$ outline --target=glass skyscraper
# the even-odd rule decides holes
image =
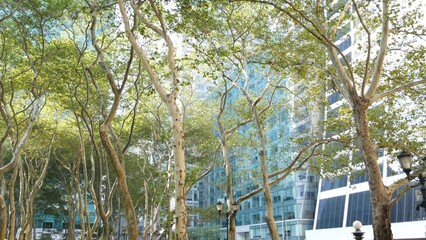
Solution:
[[[271,188],[274,208],[274,218],[281,239],[289,240],[304,239],[306,230],[312,229],[314,222],[314,215],[318,183],[318,177],[306,167],[306,170],[299,171],[291,173],[287,178]],[[285,101],[289,107],[276,107],[265,121],[265,136],[267,140],[267,147],[266,152],[268,160],[269,173],[286,167],[293,158],[294,146],[290,145],[290,137],[309,135],[313,119],[306,108],[298,108],[293,100],[283,92],[278,92],[274,101]],[[270,239],[269,231],[265,221],[266,202],[262,192],[242,202],[236,216],[236,240],[261,239]],[[232,164],[234,200],[262,186],[259,178],[255,177],[259,173],[259,165],[258,152],[248,147],[233,149],[230,158]],[[218,167],[198,183],[199,207],[204,208],[215,205],[219,200],[225,202],[225,172],[223,167]],[[256,69],[249,67],[247,71],[253,84],[249,85],[255,90],[262,90],[264,81],[256,75]],[[226,221],[224,216],[218,224],[222,227],[222,239],[225,239]],[[299,85],[288,86],[303,95],[303,88]],[[239,95],[238,91],[229,94],[232,103]],[[245,126],[240,129],[242,134],[254,128],[253,126]],[[287,80],[285,84],[291,84]],[[290,107],[299,109],[296,111]]]

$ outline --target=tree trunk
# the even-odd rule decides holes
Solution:
[[[18,173],[18,168],[14,168],[11,179],[8,186],[9,190],[9,199],[10,205],[9,203],[10,208],[9,219],[9,230],[8,239],[15,239],[16,218],[16,214],[15,197],[15,186],[16,180]]]
[[[225,95],[222,95],[221,100],[222,101],[221,106],[220,112],[217,118],[219,129],[221,133],[222,156],[224,160],[225,166],[226,184],[226,188],[227,204],[228,208],[227,211],[231,213],[228,215],[227,224],[228,224],[227,228],[228,232],[227,235],[230,240],[235,240],[236,230],[235,217],[236,219],[236,213],[229,211],[233,211],[232,207],[231,207],[234,202],[233,195],[232,174],[232,168],[228,154],[227,137],[226,132],[221,121],[221,117],[226,103],[224,102],[226,98]]]
[[[109,231],[109,218],[112,214],[112,203],[112,197],[115,190],[111,188],[110,179],[107,162],[102,154],[95,137],[94,129],[93,118],[84,118],[84,114],[81,117],[85,125],[88,130],[92,145],[93,151],[91,154],[92,176],[91,185],[91,191],[93,196],[93,200],[96,207],[96,211],[97,217],[102,220],[102,231],[100,236],[97,237],[100,239],[108,239]],[[104,175],[106,176],[105,187],[106,187],[105,194],[106,196],[104,201],[103,199],[103,190],[102,186],[104,185],[103,180]],[[106,214],[104,205],[110,210]],[[97,189],[93,184],[96,182],[97,182]],[[95,180],[95,176],[98,176],[98,181]],[[95,162],[95,157],[96,155],[97,162]],[[105,161],[105,169],[103,165]]]
[[[227,232],[228,240],[235,240],[236,230],[236,226],[235,222],[236,214],[233,209],[232,206],[234,203],[233,194],[232,175],[232,167],[229,158],[227,150],[226,137],[224,134],[222,137],[222,148],[223,156],[225,163],[226,182],[226,186],[227,206],[228,206],[227,213],[228,213],[227,217],[228,217],[227,221],[228,227],[227,225],[228,234]]]
[[[168,65],[172,81],[171,84],[171,91],[169,92],[166,90],[159,77],[151,66],[149,60],[144,51],[139,45],[131,29],[124,1],[120,0],[118,1],[121,14],[123,18],[123,22],[128,39],[142,63],[149,77],[154,88],[162,100],[167,106],[171,122],[173,133],[174,149],[173,147],[175,169],[174,167],[175,179],[175,199],[176,203],[175,208],[175,231],[177,240],[188,240],[186,196],[186,175],[185,156],[184,149],[185,145],[181,111],[177,104],[181,85],[181,81],[178,77],[178,71],[175,62],[175,50],[172,42],[166,30],[165,22],[154,0],[150,0],[149,3],[155,16],[164,28],[159,28],[143,17],[143,15],[136,6],[132,6],[134,13],[144,25],[157,33],[163,38],[168,50],[167,55]]]
[[[267,84],[262,91],[259,97],[255,100],[252,99],[249,94],[245,89],[240,89],[246,98],[249,103],[251,107],[251,112],[254,123],[256,127],[256,131],[259,143],[259,148],[260,168],[262,179],[262,188],[264,195],[266,203],[266,211],[265,220],[267,224],[272,240],[278,240],[280,239],[275,221],[273,215],[273,204],[268,175],[267,162],[266,164],[267,158],[265,152],[266,151],[264,134],[262,128],[261,120],[259,118],[259,113],[257,110],[257,105],[260,101],[269,88],[270,84]],[[248,74],[244,70],[243,74],[246,76],[246,80],[248,83],[249,79]]]
[[[181,120],[181,116],[175,101],[169,100],[171,101],[167,103],[170,115],[172,119],[173,135],[174,144],[175,176],[175,188],[176,204],[175,208],[176,226],[176,230],[177,240],[184,240],[188,239],[187,224],[186,197],[186,169],[185,164],[184,145],[184,134]]]
[[[367,110],[369,106],[369,103],[363,99],[357,98],[354,102],[353,111],[353,115],[356,127],[357,135],[357,144],[363,156],[364,161],[367,167],[369,188],[370,190],[372,210],[374,237],[375,240],[393,240],[393,235],[391,230],[390,211],[389,203],[392,196],[388,192],[386,187],[383,183],[382,176],[373,143],[372,144],[368,123]]]
[[[273,209],[272,195],[270,189],[266,160],[265,149],[265,141],[264,136],[257,111],[256,110],[256,105],[253,105],[252,109],[253,117],[255,121],[260,144],[260,151],[259,153],[261,170],[263,190],[265,198],[266,204],[266,213],[265,220],[267,224],[272,240],[280,240],[277,227],[274,220]]]
[[[111,162],[117,176],[118,182],[117,186],[120,198],[124,206],[125,213],[126,215],[129,238],[132,240],[137,240],[139,236],[138,232],[136,212],[135,211],[134,206],[127,184],[125,171],[119,159],[115,150],[110,141],[107,128],[110,126],[104,126],[100,134],[102,143],[104,146],[111,160]]]
[[[8,219],[7,212],[7,208],[5,202],[4,197],[0,195],[0,238],[2,239],[6,239],[7,220]]]
[[[76,239],[75,236],[75,218],[74,214],[75,208],[74,200],[72,196],[73,195],[69,195],[71,196],[69,200],[68,201],[68,216],[69,214],[68,221],[69,221],[68,226],[68,234],[67,239],[72,240]]]
[[[173,158],[170,156],[169,156],[167,168],[167,187],[166,187],[168,203],[167,204],[167,209],[171,210],[172,208],[172,202],[171,202],[173,194],[172,193],[171,188],[173,181],[173,176],[172,172],[173,166],[172,168],[173,162]],[[167,232],[166,235],[167,235],[167,239],[172,240],[173,238],[172,225],[173,220],[171,214],[168,214],[165,225],[167,225],[165,227]]]
[[[103,146],[107,154],[117,176],[117,187],[120,199],[123,204],[127,221],[127,231],[131,240],[137,240],[139,236],[137,217],[133,202],[127,184],[127,179],[124,165],[124,161],[119,142],[115,145],[111,142],[111,138],[110,134],[114,136],[114,133],[111,126],[119,107],[122,91],[124,90],[126,81],[123,81],[121,86],[119,88],[117,85],[111,70],[106,62],[109,62],[104,59],[104,49],[99,46],[96,33],[97,13],[98,8],[97,8],[96,4],[89,4],[92,10],[92,19],[90,29],[92,37],[92,44],[98,54],[99,60],[98,62],[105,74],[114,97],[109,113],[103,113],[104,116],[103,123],[100,130],[100,138]],[[96,85],[95,79],[92,79],[92,83]],[[131,50],[131,54],[133,54],[133,50]]]
[[[231,212],[233,213],[229,214],[228,225],[229,234],[228,232],[229,240],[235,240],[236,238],[236,212]]]

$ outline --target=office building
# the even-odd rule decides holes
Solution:
[[[367,177],[365,173],[359,175],[355,171],[353,175],[347,175],[329,180],[320,179],[318,197],[316,207],[316,213],[314,226],[314,230],[307,231],[306,236],[308,240],[318,240],[351,239],[353,230],[352,224],[356,219],[363,223],[362,231],[365,231],[365,239],[373,239],[372,222],[372,213],[369,188],[368,186]],[[405,194],[392,209],[391,214],[392,230],[395,239],[424,239],[426,232],[426,214],[424,209],[416,210],[417,204],[416,193],[419,187]],[[399,172],[396,173],[398,166],[388,166],[385,161],[388,156],[383,156],[379,158],[383,162],[382,167],[383,178],[385,183],[391,183],[406,176],[399,167]],[[397,191],[394,196],[399,192]]]
[[[312,229],[317,191],[318,177],[307,167],[305,170],[291,173],[287,178],[271,188],[274,208],[274,217],[281,239],[291,240],[304,239],[306,230]],[[276,97],[277,101],[286,101],[289,108],[283,107],[276,107],[266,121],[265,135],[267,139],[267,152],[269,172],[284,168],[293,158],[294,146],[290,146],[290,137],[297,136],[301,137],[310,134],[313,118],[306,108],[302,108],[296,104],[294,99],[280,91]],[[247,200],[242,202],[236,216],[236,240],[251,239],[270,239],[269,231],[265,221],[265,214],[266,206],[263,191]],[[259,173],[259,160],[258,152],[249,147],[242,147],[237,149],[233,149],[230,158],[232,164],[234,200],[262,186],[259,178],[255,176]],[[214,206],[219,200],[225,202],[225,171],[223,167],[218,167],[198,183],[199,207],[203,208]],[[258,77],[255,68],[249,68],[248,73],[253,83],[250,87],[262,89],[261,77]],[[222,231],[222,239],[226,239],[226,221],[224,215],[219,223]],[[302,95],[304,90],[300,85],[288,86]],[[247,125],[240,129],[242,135],[250,131],[254,126]],[[229,95],[231,99],[235,99],[239,94],[237,90]],[[291,108],[299,108],[293,112]],[[228,102],[236,102],[232,100]]]

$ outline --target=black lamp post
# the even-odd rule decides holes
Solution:
[[[408,181],[410,181],[410,173],[412,169],[412,162],[413,156],[410,152],[403,151],[396,157],[398,158],[402,168],[405,173],[406,173]],[[419,182],[421,186],[421,189],[420,189],[422,197],[422,202],[417,205],[416,210],[419,210],[420,208],[421,207],[426,209],[426,187],[425,185],[426,179],[423,175],[423,173],[422,173],[418,175]],[[426,163],[426,156],[422,158],[423,162]]]
[[[233,203],[232,206],[232,210],[230,209],[228,209],[228,211],[224,213],[226,216],[226,230],[227,236],[226,240],[230,239],[229,238],[229,231],[228,226],[229,220],[229,216],[233,213],[238,211],[238,205],[237,203]],[[224,204],[219,200],[216,205],[217,210],[220,216],[221,213],[222,215],[222,212]]]
[[[353,226],[355,230],[356,231],[352,232],[353,235],[355,240],[362,240],[363,238],[364,232],[361,231],[362,223],[359,221],[357,220],[353,222]]]

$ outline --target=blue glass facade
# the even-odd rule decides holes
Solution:
[[[367,182],[368,180],[368,176],[366,172],[367,171],[359,171],[354,173],[353,173],[351,177],[351,184],[356,184],[364,182]]]
[[[397,203],[397,204],[393,206],[391,213],[391,221],[394,222],[407,222],[411,221],[424,220],[426,216],[426,214],[424,210],[423,209],[418,211],[416,209],[418,202],[417,204],[416,197],[416,190],[420,190],[420,187],[416,187],[418,188],[413,189],[406,193],[404,195]],[[400,190],[399,190],[394,193],[394,197],[397,195]]]
[[[340,177],[326,180],[325,178],[322,182],[321,189],[321,191],[325,191],[334,189],[344,187],[346,187],[347,183],[347,176],[342,176]]]
[[[58,230],[62,230],[68,226],[68,222],[64,221],[67,220],[67,216],[61,215],[63,214],[57,215],[52,215],[46,213],[42,210],[36,212],[35,219],[35,227],[38,228],[53,228]],[[89,214],[89,219],[91,226],[95,221],[96,215],[95,211],[96,211],[94,203],[90,201],[87,206]],[[77,227],[81,224],[80,220],[80,216],[76,213],[75,219],[75,223]]]
[[[372,213],[370,196],[370,192],[369,191],[365,191],[363,192],[362,192],[351,194],[349,196],[348,215],[346,223],[346,226],[352,226],[352,224],[355,220],[359,220],[360,221],[365,225],[371,225],[372,223]]]
[[[415,195],[415,190],[417,189],[413,189],[408,192],[392,207],[391,212],[391,223],[403,222],[407,222],[420,220],[424,219],[425,215],[424,211],[417,211],[416,208],[417,205]],[[363,224],[368,225],[372,224],[370,192],[369,191],[365,191],[359,193],[351,194],[349,199],[348,216],[346,226],[352,226],[353,221],[360,220]],[[394,198],[395,197],[399,191],[394,194]]]
[[[345,199],[346,195],[341,196],[319,200],[319,204],[317,218],[317,224],[316,229],[335,228],[342,228],[343,216],[345,209]],[[354,193],[349,195],[349,199],[345,226],[350,227],[355,220],[359,220],[365,225],[372,225],[372,212],[370,196],[370,191],[364,191],[362,192]],[[422,220],[426,217],[425,211],[417,211],[416,191],[419,187],[408,192],[391,208],[391,223],[406,222]],[[398,194],[398,190],[394,195],[394,197]]]
[[[344,208],[345,210],[345,196],[339,196],[335,197],[321,200],[319,202],[317,218],[317,224],[316,228],[318,229],[342,227]]]
[[[318,177],[308,170],[302,170],[290,174],[286,179],[271,188],[271,192],[273,200],[273,217],[277,225],[282,239],[290,240],[304,238],[305,230],[313,228],[316,198],[318,190]],[[311,130],[311,116],[307,107],[303,103],[295,114],[290,114],[290,110],[281,103],[291,101],[285,90],[277,89],[274,94],[274,106],[270,114],[264,121],[264,130],[266,141],[266,151],[268,172],[271,173],[284,168],[292,161],[295,144],[288,140],[293,137],[303,138],[304,136],[308,137]],[[228,149],[232,166],[233,198],[237,199],[262,186],[259,167],[259,154],[253,145],[243,146],[239,144],[229,144]],[[270,239],[265,222],[266,201],[263,192],[241,202],[236,218],[236,226],[247,226],[248,232],[245,228],[241,228],[250,239],[260,237],[264,239]],[[198,183],[199,207],[205,208],[216,204],[218,200],[224,201],[225,195],[225,169],[220,166],[213,170]],[[248,66],[246,70],[250,79],[247,88],[249,92],[261,92],[267,81],[259,70],[263,67],[253,64]],[[239,128],[238,132],[242,138],[246,138],[253,142],[257,141],[252,129],[256,127],[249,123]],[[237,114],[232,108],[232,102],[236,103],[241,94],[236,88],[228,97],[230,106],[225,114],[231,118]],[[227,226],[225,217],[210,223],[223,227]],[[300,95],[303,95],[303,86],[295,86]],[[239,84],[245,83],[242,79]],[[283,78],[282,83],[287,82]],[[222,234],[222,239],[226,235]]]

